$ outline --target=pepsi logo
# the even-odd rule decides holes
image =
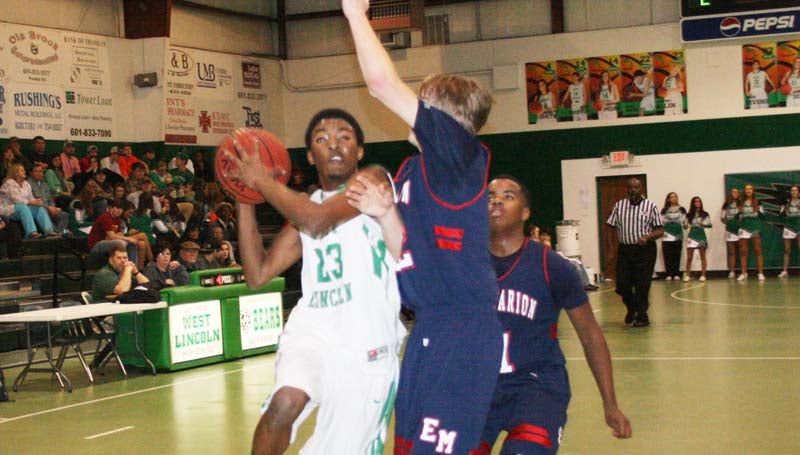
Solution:
[[[732,37],[738,35],[741,29],[741,24],[739,20],[735,17],[725,17],[720,23],[720,31],[724,36],[728,37]]]

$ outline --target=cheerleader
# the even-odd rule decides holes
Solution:
[[[721,221],[725,226],[725,237],[727,256],[727,261],[729,273],[727,278],[731,279],[736,278],[736,261],[738,250],[739,213],[740,191],[736,188],[732,188],[729,192],[727,198],[722,206]]]
[[[781,208],[780,214],[784,217],[784,227],[783,231],[784,249],[783,271],[777,276],[783,278],[788,276],[788,269],[793,240],[798,240],[798,246],[800,247],[800,210],[800,186],[795,184],[790,187],[790,198]]]
[[[762,225],[763,209],[757,198],[752,184],[747,184],[744,188],[744,196],[739,204],[740,227],[739,228],[739,240],[738,244],[739,248],[742,273],[736,279],[740,281],[748,279],[747,267],[749,240],[752,241],[753,248],[756,258],[758,277],[758,281],[764,281],[763,266],[763,257],[761,241],[761,231]]]
[[[662,238],[662,254],[664,262],[665,274],[665,278],[668,282],[673,279],[677,281],[680,277],[680,260],[683,236],[682,228],[686,215],[686,210],[678,204],[678,196],[675,192],[671,192],[666,195],[664,206],[661,212],[662,223],[664,227],[664,234]]]
[[[708,244],[705,229],[712,227],[710,216],[704,209],[702,199],[698,196],[694,196],[691,201],[689,211],[684,224],[684,228],[689,230],[686,249],[687,253],[687,258],[685,270],[683,277],[684,282],[690,281],[690,274],[694,251],[698,250],[700,255],[701,263],[701,274],[698,281],[706,281],[706,271],[707,267],[706,252]]]

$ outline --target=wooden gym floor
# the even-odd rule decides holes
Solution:
[[[800,276],[787,279],[768,278],[764,283],[716,279],[703,283],[654,282],[651,294],[651,328],[623,327],[624,309],[608,283],[589,297],[611,348],[619,402],[633,424],[634,437],[627,441],[614,440],[604,422],[600,400],[576,336],[567,319],[562,319],[561,335],[574,394],[560,455],[675,454],[800,454],[800,325]],[[258,418],[258,406],[272,386],[274,358],[271,354],[174,373],[161,373],[155,377],[134,371],[126,381],[113,363],[107,366],[107,374],[91,386],[74,359],[68,360],[66,371],[76,387],[72,394],[64,392],[45,374],[31,374],[18,393],[10,393],[13,402],[0,403],[0,453],[17,455],[55,453],[62,455],[120,454],[249,454],[251,433]],[[0,365],[21,360],[21,352],[0,354]],[[5,370],[6,381],[12,383],[20,368]],[[305,424],[301,439],[310,433],[311,423]],[[297,454],[296,445],[286,453]],[[385,454],[392,453],[388,442]]]

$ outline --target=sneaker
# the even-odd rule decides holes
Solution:
[[[700,283],[701,282],[705,282],[706,280],[706,279],[705,275],[701,275],[699,278]]]
[[[747,279],[748,278],[748,274],[746,273],[742,273],[737,277],[737,281],[742,281]]]
[[[666,276],[665,279],[667,281],[671,281],[672,279],[672,277],[670,276]]]
[[[689,274],[684,273],[682,281],[685,282],[689,282],[691,279],[689,275]]]
[[[732,279],[736,278],[736,275],[734,271],[730,271],[728,275],[729,280],[730,279]]]
[[[633,323],[636,318],[637,313],[631,310],[628,310],[625,317],[624,322],[627,326]]]
[[[765,279],[765,277],[763,273],[759,273],[758,276],[758,280],[760,281],[764,281]]]
[[[29,239],[37,239],[42,237],[42,234],[38,232],[34,232],[30,234]]]
[[[783,278],[788,277],[788,272],[784,270],[777,275],[779,278]]]

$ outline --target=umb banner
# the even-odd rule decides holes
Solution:
[[[241,345],[243,350],[276,345],[283,328],[283,322],[282,301],[280,293],[270,293],[257,295],[243,296],[239,298],[240,325]]]
[[[187,304],[174,305],[169,307],[169,330],[171,362],[174,364],[187,361],[221,355],[223,351],[221,313],[219,300],[213,300]]]
[[[237,127],[263,127],[260,114],[267,109],[267,96],[263,88],[261,65],[258,61],[234,55],[170,46],[165,54],[165,101],[163,113],[163,128],[166,142],[216,146]]]

